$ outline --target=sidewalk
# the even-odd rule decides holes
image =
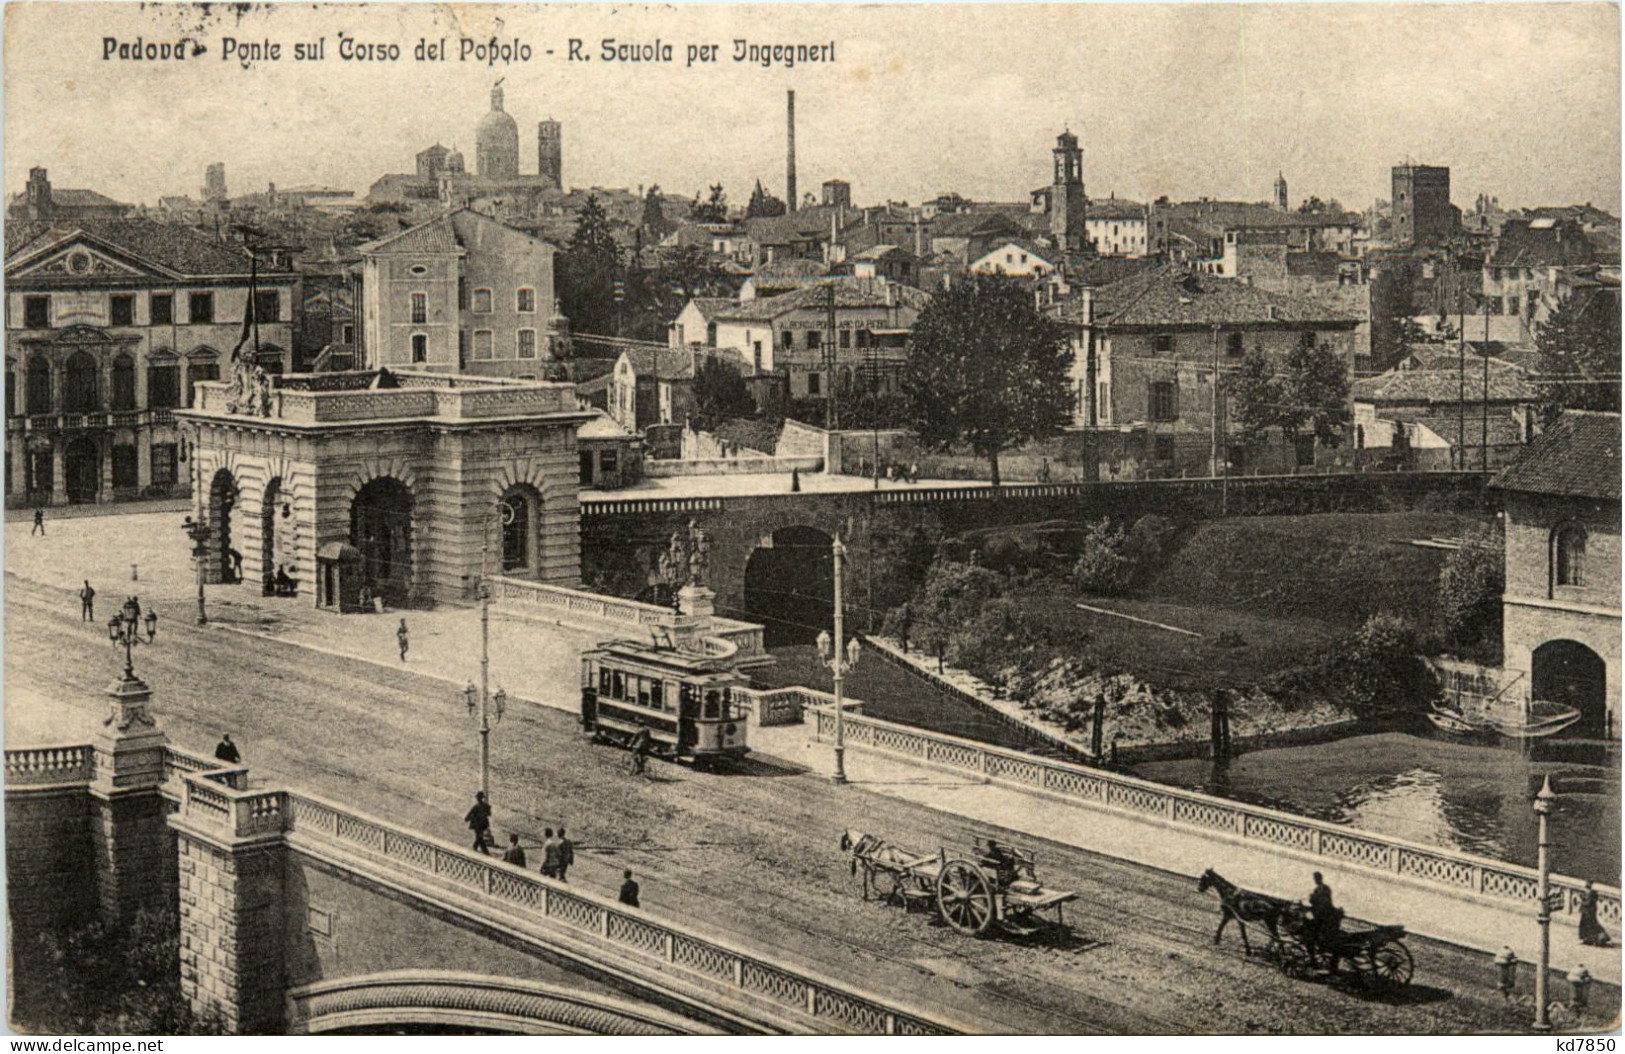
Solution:
[[[192,505],[191,497],[181,497],[106,503],[75,504],[60,506],[45,506],[44,511],[47,532],[55,520],[120,515],[138,515],[150,513],[190,512]],[[4,519],[5,523],[24,522],[31,526],[34,512],[33,507],[6,508]]]
[[[1467,899],[1395,877],[1380,877],[1369,869],[1341,868],[1324,858],[1262,848],[1220,835],[1178,829],[1104,808],[1093,808],[1054,796],[983,783],[961,774],[849,745],[844,765],[853,786],[1116,858],[1191,877],[1193,892],[1197,876],[1210,867],[1247,889],[1295,900],[1306,898],[1314,870],[1322,871],[1350,920],[1403,925],[1414,933],[1485,952],[1486,960],[1507,943],[1526,964],[1538,961],[1538,932],[1533,913],[1499,908],[1492,899]],[[1582,961],[1598,980],[1617,985],[1621,979],[1621,948],[1583,947],[1572,924],[1553,920],[1550,963],[1560,974]],[[810,741],[811,725],[761,729],[755,733],[757,749],[823,774],[832,774],[833,754],[830,744]],[[1418,980],[1425,980],[1426,964],[1417,964]]]

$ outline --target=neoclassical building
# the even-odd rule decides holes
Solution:
[[[210,581],[232,581],[239,562],[243,581],[256,586],[281,569],[296,581],[298,594],[332,610],[355,609],[360,588],[395,605],[472,597],[482,571],[572,587],[579,579],[577,426],[595,415],[582,410],[571,385],[419,371],[380,369],[277,377],[246,406],[231,382],[200,383],[196,405],[176,415],[195,438],[196,516],[211,527],[205,570]]]
[[[252,296],[258,327],[259,364],[270,373],[290,369],[297,276],[282,260],[261,259],[255,269],[242,247],[224,245],[185,228],[137,220],[46,222],[8,230],[6,264],[6,503],[50,505],[109,501],[184,492],[187,482],[184,449],[172,415],[190,402],[195,384],[218,377],[239,341]]]
[[[1618,414],[1569,411],[1534,441],[1493,482],[1505,500],[1506,580],[1503,602],[1503,664],[1528,686],[1520,697],[1564,703],[1581,709],[1581,732],[1598,737],[1619,737],[1621,634],[1621,420]]]

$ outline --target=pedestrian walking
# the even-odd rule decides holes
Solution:
[[[475,803],[465,816],[465,823],[474,833],[474,843],[473,848],[482,853],[488,855],[491,842],[490,827],[491,808],[484,792],[477,792]]]
[[[801,485],[799,473],[799,469],[796,465],[792,467],[791,492],[801,492]]]
[[[149,643],[153,642],[155,638],[158,619],[155,609],[149,606],[144,617],[146,632]]]
[[[1580,905],[1578,924],[1578,935],[1581,943],[1590,946],[1608,947],[1611,942],[1609,932],[1598,923],[1598,895],[1591,881],[1586,881]]]
[[[911,461],[908,467],[907,474],[907,482],[911,484],[918,484],[918,467],[917,462]]]
[[[542,845],[543,859],[541,870],[542,876],[557,879],[559,875],[559,869],[560,849],[558,840],[555,836],[551,827],[545,829],[544,840]]]
[[[406,662],[409,645],[409,637],[407,625],[404,616],[400,621],[396,634],[398,643],[400,659],[402,662]]]
[[[227,549],[227,554],[231,562],[232,568],[232,578],[234,582],[240,582],[242,579],[242,569],[243,557],[241,553],[233,547]]]
[[[36,508],[33,515],[33,526],[31,530],[31,537],[35,534],[44,535],[45,531],[43,509]]]
[[[618,899],[621,904],[636,908],[640,907],[639,894],[639,885],[633,878],[633,873],[629,868],[623,871],[623,882],[620,888]]]
[[[525,850],[519,844],[519,837],[517,833],[511,833],[509,845],[504,854],[503,859],[506,863],[522,868],[527,865]]]
[[[96,592],[91,586],[88,580],[84,580],[83,588],[78,592],[82,607],[81,611],[82,621],[94,621],[93,603]]]
[[[634,775],[641,775],[645,772],[647,761],[651,748],[652,737],[647,728],[641,728],[634,737],[631,745],[632,755],[632,771]]]
[[[229,733],[225,733],[216,748],[214,755],[217,760],[233,765],[240,764],[241,756],[237,747],[233,742]]]
[[[1506,1004],[1511,1005],[1516,984],[1516,974],[1518,958],[1509,945],[1503,945],[1502,950],[1495,956],[1493,961],[1498,970],[1497,988]]]
[[[567,872],[574,862],[574,847],[564,828],[560,827],[558,831],[558,877],[561,882],[567,881]]]

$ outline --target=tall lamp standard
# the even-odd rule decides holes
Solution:
[[[1551,1027],[1548,1011],[1548,974],[1550,966],[1550,933],[1551,911],[1548,815],[1555,797],[1549,775],[1544,778],[1542,787],[1535,797],[1532,806],[1538,821],[1537,856],[1537,894],[1539,901],[1538,923],[1540,930],[1539,950],[1535,983],[1536,1016],[1532,1027],[1538,1031],[1550,1031]]]
[[[189,516],[183,521],[182,528],[193,543],[192,553],[196,567],[197,587],[197,604],[196,625],[207,625],[205,606],[205,564],[208,554],[207,544],[213,529],[206,523],[194,520]]]
[[[821,631],[817,639],[817,648],[820,656],[832,672],[834,701],[836,718],[835,763],[832,781],[838,784],[848,783],[844,767],[844,719],[843,674],[857,664],[860,653],[860,644],[856,637],[846,641],[843,649],[842,643],[844,639],[842,589],[844,546],[837,534],[832,546],[834,569],[834,605],[833,616],[834,638],[826,631]]]
[[[120,610],[109,619],[108,628],[110,642],[116,647],[122,644],[125,650],[125,665],[122,679],[125,684],[137,681],[133,667],[133,649],[139,645],[152,643],[156,633],[156,618],[149,619],[148,628],[149,637],[144,640],[140,636],[142,617],[138,602],[133,598],[127,600]]]
[[[499,686],[494,694],[489,691],[489,606],[490,594],[487,577],[490,534],[493,517],[500,516],[503,526],[511,525],[516,515],[513,506],[499,499],[487,509],[482,526],[482,548],[481,571],[478,586],[481,629],[480,660],[480,683],[478,689],[470,682],[462,691],[470,714],[478,713],[480,724],[480,786],[486,801],[490,802],[489,773],[489,740],[493,707],[499,723],[505,710],[506,694]]]

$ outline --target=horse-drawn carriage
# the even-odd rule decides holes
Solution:
[[[1198,892],[1216,891],[1220,901],[1222,919],[1213,939],[1217,945],[1230,921],[1237,921],[1246,955],[1253,954],[1247,934],[1247,923],[1262,924],[1271,936],[1265,953],[1287,977],[1306,978],[1323,969],[1337,976],[1346,968],[1368,989],[1398,989],[1410,984],[1414,971],[1414,962],[1404,942],[1407,932],[1402,925],[1384,925],[1347,930],[1341,928],[1342,912],[1337,910],[1331,921],[1315,918],[1308,908],[1294,901],[1242,889],[1209,868],[1199,879]]]
[[[971,858],[948,858],[944,847],[932,854],[920,855],[860,831],[846,830],[841,838],[841,848],[849,853],[854,874],[861,868],[864,899],[874,892],[881,899],[910,911],[917,907],[933,908],[942,920],[960,933],[982,935],[997,927],[1004,933],[1019,936],[1031,935],[1047,925],[1065,929],[1063,905],[1077,898],[1076,892],[1044,889],[1036,878],[1034,853],[1014,847],[998,845],[992,839]],[[1054,911],[1053,924],[1043,917],[1043,913]]]

